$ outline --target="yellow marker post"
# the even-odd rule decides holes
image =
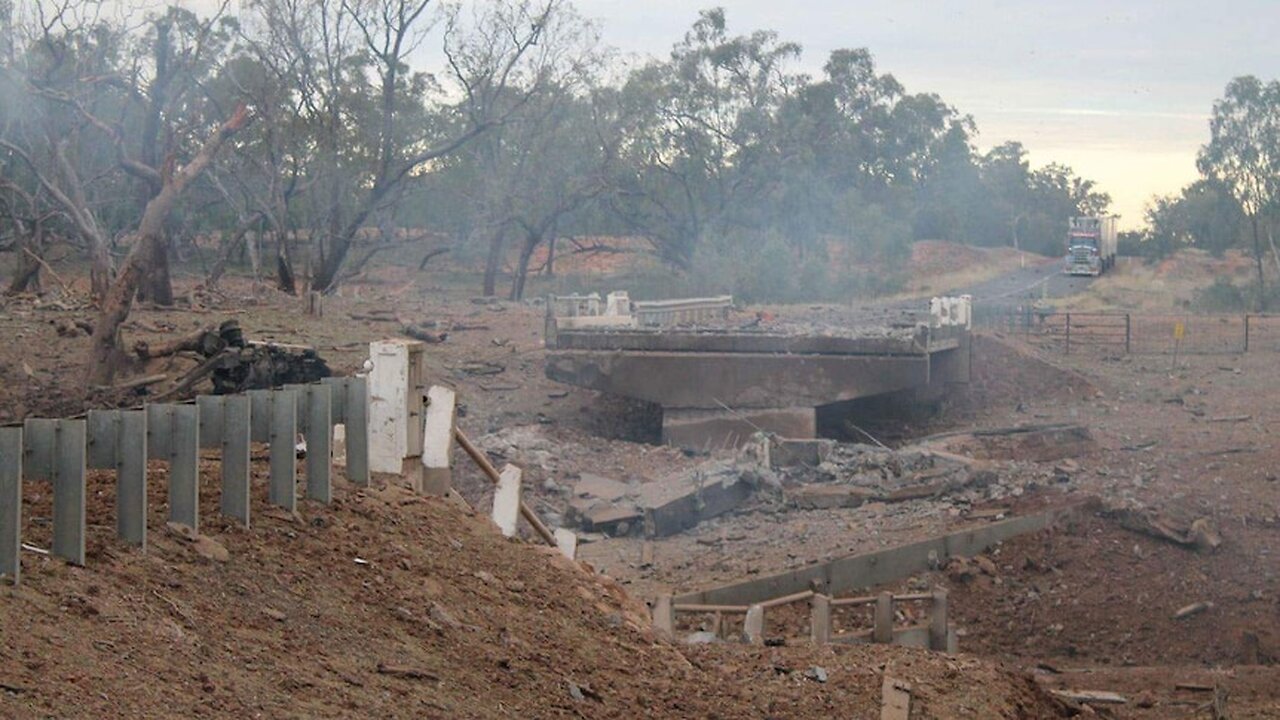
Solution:
[[[1185,321],[1180,320],[1175,323],[1174,330],[1174,337],[1175,343],[1173,355],[1173,367],[1176,368],[1177,364],[1177,360],[1181,342],[1185,335]]]

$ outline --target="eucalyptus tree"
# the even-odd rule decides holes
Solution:
[[[1267,302],[1263,256],[1261,224],[1280,211],[1280,81],[1264,82],[1252,76],[1234,78],[1227,86],[1223,97],[1215,103],[1210,123],[1211,139],[1200,151],[1197,162],[1202,173],[1218,182],[1231,193],[1249,220],[1258,285],[1259,309],[1265,311]],[[1280,266],[1280,255],[1269,232],[1271,248]]]

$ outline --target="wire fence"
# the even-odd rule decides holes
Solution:
[[[1253,314],[1153,314],[1047,311],[1028,304],[1008,306],[974,306],[974,321],[977,326],[999,330],[1019,337],[1047,351],[1065,354],[1086,353],[1110,355],[1133,354],[1160,355],[1185,354],[1236,354],[1259,351],[1280,352],[1280,315]]]

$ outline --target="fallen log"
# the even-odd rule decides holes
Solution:
[[[97,386],[103,390],[130,390],[145,387],[163,382],[170,377],[166,374],[160,374],[156,375],[144,376],[110,386]]]
[[[197,352],[206,357],[214,355],[227,345],[225,341],[219,334],[217,327],[205,327],[187,335],[161,343],[153,347],[147,341],[139,340],[134,343],[134,352],[140,359],[145,360],[175,355],[180,352]]]

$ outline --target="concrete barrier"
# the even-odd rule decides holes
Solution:
[[[844,557],[771,576],[676,596],[673,601],[678,604],[707,605],[748,605],[819,587],[827,595],[843,594],[893,582],[929,569],[931,562],[944,562],[951,557],[976,555],[996,544],[1022,534],[1039,531],[1081,510],[1085,503],[1075,504],[953,532],[945,535],[889,549]]]

